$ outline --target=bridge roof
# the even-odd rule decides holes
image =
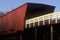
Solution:
[[[27,5],[27,10],[25,11],[27,11],[26,15],[26,19],[32,18],[35,17],[42,15],[49,13],[50,13],[54,12],[55,6],[45,4],[37,3],[27,3],[28,7]],[[41,13],[38,13],[39,12]]]

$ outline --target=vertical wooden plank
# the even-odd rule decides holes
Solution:
[[[51,40],[53,40],[53,26],[51,26]]]

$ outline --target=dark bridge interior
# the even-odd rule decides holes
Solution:
[[[25,32],[20,32],[22,33],[18,32],[11,34],[1,36],[0,34],[0,40],[22,40],[20,39],[27,40],[51,40],[51,25],[43,25],[45,26],[41,26],[33,28],[28,28],[23,31]],[[54,24],[52,25],[53,27],[53,40],[60,40],[60,24]],[[22,38],[20,38],[21,36],[22,34]]]
[[[23,40],[51,40],[51,29],[51,25],[46,25],[44,26],[40,26],[35,28],[31,28],[25,29],[24,33],[23,34]],[[52,39],[55,40],[60,40],[60,24],[54,24],[52,25],[53,27],[53,38]]]

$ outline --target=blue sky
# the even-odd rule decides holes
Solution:
[[[0,0],[0,11],[5,12],[11,11],[11,10],[16,8],[27,2],[38,3],[46,4],[56,6],[55,11],[56,12],[60,11],[60,0]]]

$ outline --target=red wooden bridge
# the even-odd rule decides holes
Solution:
[[[0,17],[0,40],[60,40],[60,26],[59,28],[60,24],[60,12],[54,12],[54,10],[55,6],[48,5],[44,4],[32,3],[27,3],[15,9]]]

